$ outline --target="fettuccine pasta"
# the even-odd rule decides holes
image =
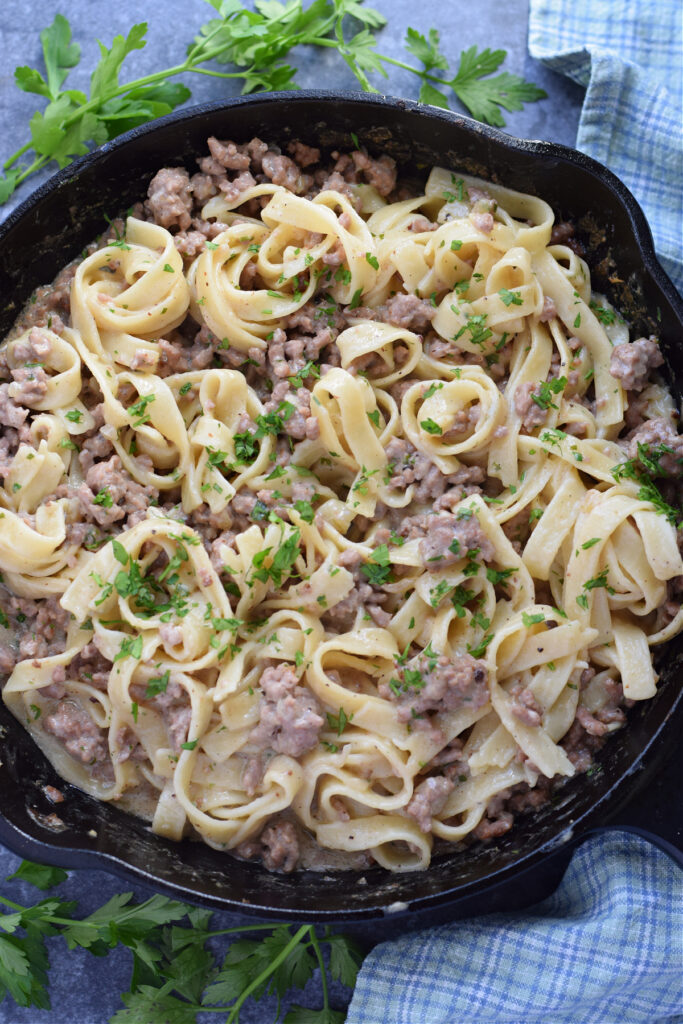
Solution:
[[[151,182],[148,198],[30,306],[2,347],[0,533],[3,699],[68,783],[148,816],[156,833],[176,840],[187,835],[286,872],[297,866],[427,869],[434,847],[503,834],[517,812],[546,800],[553,785],[587,769],[604,738],[625,723],[624,707],[655,695],[658,678],[650,650],[682,629],[677,515],[652,480],[680,476],[683,454],[671,396],[654,372],[662,362],[656,338],[637,338],[603,295],[596,294],[570,224],[557,225],[546,201],[443,168],[432,169],[421,189],[397,188],[394,161],[358,150],[325,169],[318,151],[296,142],[289,157],[257,140],[242,147],[212,139],[198,175],[166,167]]]

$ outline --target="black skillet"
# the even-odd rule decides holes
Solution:
[[[25,857],[70,867],[102,868],[190,900],[250,914],[305,920],[360,920],[411,911],[410,924],[525,906],[545,896],[558,881],[574,846],[599,829],[617,824],[646,834],[682,862],[681,764],[677,738],[683,719],[680,664],[683,636],[657,654],[661,677],[656,697],[631,709],[628,727],[608,740],[591,773],[567,781],[550,804],[519,819],[514,828],[495,842],[436,857],[428,871],[392,876],[378,868],[362,873],[276,875],[195,842],[170,843],[152,834],[144,823],[63,784],[21,726],[1,705],[2,761],[0,768],[0,841]],[[429,167],[437,164],[478,175],[547,199],[560,217],[576,221],[597,288],[604,290],[640,332],[659,334],[678,403],[683,362],[683,304],[655,257],[650,232],[640,208],[623,184],[600,164],[564,146],[519,140],[452,113],[399,100],[353,94],[283,93],[185,109],[127,134],[58,173],[26,200],[0,228],[0,338],[4,335],[34,287],[47,282],[103,230],[106,221],[145,195],[150,178],[161,166],[183,164],[192,171],[209,135],[245,142],[255,135],[283,147],[292,137],[331,150],[352,148],[351,132],[376,156],[385,151],[396,158],[404,174],[423,179]],[[68,798],[53,808],[41,791],[44,784],[61,785]]]

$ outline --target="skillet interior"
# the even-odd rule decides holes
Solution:
[[[0,229],[0,338],[4,335],[34,288],[53,279],[57,271],[103,230],[105,215],[112,217],[145,194],[149,179],[159,167],[182,163],[192,170],[209,134],[245,141],[255,135],[282,145],[294,137],[331,149],[351,146],[351,131],[374,153],[389,152],[407,172],[419,176],[436,163],[473,173],[549,200],[559,217],[578,222],[597,289],[604,290],[640,332],[660,335],[672,386],[680,404],[683,352],[675,344],[683,335],[683,307],[654,256],[650,234],[640,209],[621,183],[593,160],[559,145],[519,141],[463,117],[402,101],[354,95],[288,93],[190,109],[134,131],[59,173],[18,208]],[[70,866],[103,867],[208,904],[273,917],[328,919],[374,917],[392,910],[420,910],[448,904],[450,916],[530,903],[544,894],[537,887],[550,854],[564,848],[563,864],[573,841],[612,818],[638,785],[638,769],[645,761],[655,766],[683,716],[679,662],[683,649],[681,636],[658,659],[661,678],[657,696],[630,711],[628,728],[612,737],[599,757],[597,771],[568,781],[551,804],[526,817],[496,843],[435,858],[428,872],[393,876],[377,868],[363,875],[302,873],[288,876],[270,874],[257,865],[241,863],[196,842],[171,843],[152,835],[144,824],[63,784],[27,735],[2,704],[0,709],[3,749],[0,777],[0,840],[24,855]],[[53,810],[40,791],[45,782],[61,785],[68,798],[58,809],[63,826],[48,817]]]

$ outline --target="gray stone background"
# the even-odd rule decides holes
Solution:
[[[68,87],[85,89],[98,55],[97,37],[109,45],[115,33],[126,33],[135,22],[149,20],[148,46],[127,58],[122,82],[182,61],[185,49],[201,25],[215,14],[202,0],[164,0],[163,5],[127,0],[106,4],[89,0],[3,0],[0,6],[0,163],[28,140],[27,124],[34,111],[43,105],[40,97],[20,92],[13,84],[13,69],[22,63],[42,68],[39,31],[51,23],[57,11],[67,15],[82,52],[81,65],[69,76]],[[440,28],[443,49],[456,67],[459,50],[472,45],[508,49],[505,69],[529,78],[546,89],[549,98],[505,117],[510,135],[574,144],[583,90],[530,59],[527,50],[527,0],[477,0],[476,5],[428,0],[416,6],[414,0],[374,0],[373,4],[390,22],[379,34],[380,52],[404,60],[403,37],[409,24],[425,33],[432,26]],[[0,1024],[104,1024],[121,1005],[118,994],[128,987],[130,963],[127,951],[116,951],[103,961],[83,952],[68,952],[62,941],[51,942],[51,981],[52,1011],[21,1009],[7,1001],[0,1006]],[[302,88],[356,89],[356,81],[332,50],[294,52],[291,62],[301,68],[296,80]],[[75,871],[59,891],[62,898],[78,899],[83,915],[129,886],[102,872]],[[187,77],[195,103],[237,95],[239,85],[193,74]],[[403,70],[390,68],[387,80],[377,80],[377,87],[390,94],[417,99],[417,80]],[[274,1003],[264,1002],[242,1011],[241,1024],[263,1024],[274,1019]],[[14,885],[1,888],[11,898],[28,904],[37,900],[38,890]],[[37,176],[26,182],[0,211],[0,220],[41,181]],[[312,1006],[320,1006],[320,985],[316,978],[296,1000]],[[16,870],[18,858],[0,847],[0,880]],[[236,915],[216,913],[213,928],[233,927],[241,919]],[[340,987],[333,988],[334,1006],[344,1007],[349,994]],[[365,935],[368,945],[372,940],[371,925]],[[140,899],[150,892],[138,886]],[[203,1014],[204,1021],[215,1020],[216,1015]]]

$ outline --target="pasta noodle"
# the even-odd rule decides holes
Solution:
[[[510,828],[513,812],[547,799],[552,785],[585,769],[604,738],[624,724],[623,703],[652,698],[658,681],[650,650],[683,629],[676,516],[651,479],[681,474],[683,452],[670,395],[652,372],[662,361],[655,339],[629,337],[629,326],[591,286],[590,272],[543,200],[442,168],[432,169],[422,191],[396,193],[393,161],[352,154],[330,171],[306,172],[320,154],[296,143],[295,162],[256,140],[247,147],[210,141],[212,155],[192,179],[182,169],[163,169],[150,185],[150,198],[75,266],[58,315],[19,322],[1,350],[0,421],[4,425],[0,525],[3,699],[66,780],[98,798],[143,810],[157,833],[177,840],[188,834],[276,869],[321,864],[409,871],[429,867],[433,846],[498,835]]]

